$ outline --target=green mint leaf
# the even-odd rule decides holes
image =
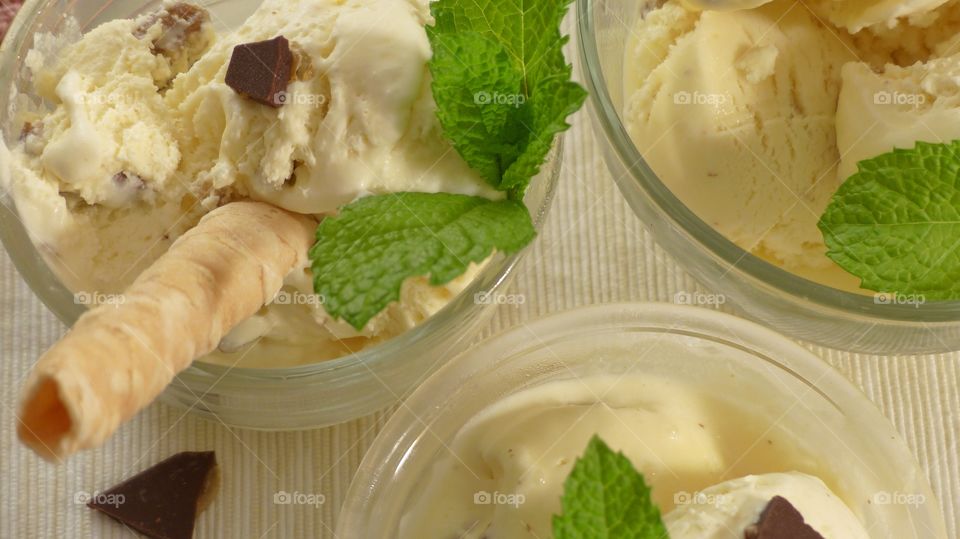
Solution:
[[[342,208],[339,215],[322,220],[317,230],[317,243],[309,250],[315,292],[325,298],[324,309],[333,317],[343,319],[359,330],[390,303],[398,300],[402,283],[409,277],[429,275],[431,285],[443,285],[465,272],[469,264],[484,261],[495,249],[508,255],[517,252],[531,242],[536,233],[527,209],[521,202],[510,200],[493,201],[485,198],[443,193],[395,193],[362,198]]]
[[[432,88],[438,106],[437,115],[448,137],[466,162],[493,186],[499,187],[508,165],[503,161],[516,159],[517,136],[521,131],[522,125],[510,125],[516,112],[516,107],[492,105],[493,96],[520,96],[523,74],[508,61],[508,55],[501,45],[475,33],[453,35],[437,35],[433,40],[434,55],[431,61],[431,68],[434,72]]]
[[[505,172],[501,188],[521,199],[530,181],[538,172],[552,146],[555,136],[569,129],[570,125],[565,119],[580,108],[587,94],[578,84],[557,78],[548,78],[538,83],[530,98],[532,117],[527,125],[534,135],[528,139],[525,149]]]
[[[668,534],[657,506],[652,502],[650,489],[646,484],[642,475],[621,452],[614,453],[599,437],[593,436],[584,454],[578,459],[564,485],[564,493],[562,499],[562,515],[555,515],[553,519],[554,539],[667,539]]]
[[[859,171],[844,182],[835,194],[818,224],[828,250],[827,255],[847,271],[861,279],[863,287],[877,292],[921,295],[932,300],[960,299],[960,140],[946,144],[917,143],[913,150],[899,149],[859,163]]]
[[[430,68],[438,118],[447,137],[466,162],[490,184],[517,199],[522,198],[531,178],[537,174],[557,135],[570,127],[565,119],[581,107],[586,97],[586,90],[571,81],[572,69],[565,59],[561,48],[569,38],[560,34],[560,25],[571,0],[439,0],[430,5],[436,23],[427,29],[433,51]]]

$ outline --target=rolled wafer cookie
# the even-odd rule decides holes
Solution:
[[[313,240],[316,222],[262,202],[233,202],[211,212],[173,244],[171,248],[129,286],[118,305],[100,305],[81,316],[71,330],[39,359],[26,382],[19,414],[18,434],[21,441],[47,459],[59,459],[79,450],[101,445],[117,428],[156,398],[180,371],[189,366],[193,360],[213,350],[232,327],[252,315],[279,292],[285,275],[303,263]]]

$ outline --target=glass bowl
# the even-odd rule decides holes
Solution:
[[[281,430],[323,427],[371,414],[396,402],[438,366],[445,362],[477,334],[482,324],[493,312],[493,302],[474,301],[478,295],[498,290],[506,285],[522,253],[509,257],[496,254],[471,284],[444,308],[421,325],[393,339],[345,357],[294,368],[274,369],[231,368],[198,361],[178,376],[160,398],[166,402],[228,425],[265,430]],[[19,129],[11,120],[16,106],[11,96],[28,86],[21,67],[37,33],[62,31],[71,15],[85,31],[109,20],[131,17],[158,8],[162,2],[94,0],[28,0],[20,11],[0,49],[0,121],[4,142],[16,140]],[[0,238],[20,274],[45,305],[69,327],[86,310],[50,270],[27,235],[10,197],[5,193],[0,194]],[[543,223],[558,182],[563,144],[559,138],[540,175],[533,181],[525,199],[538,230]],[[217,0],[197,3],[209,9],[219,31],[240,25],[259,4],[257,0]]]
[[[939,353],[960,349],[960,302],[899,303],[884,295],[862,295],[831,288],[800,277],[767,262],[734,244],[689,210],[656,175],[644,160],[621,121],[624,99],[622,86],[625,44],[638,19],[654,2],[647,0],[577,0],[578,40],[585,81],[591,95],[591,116],[595,130],[603,146],[606,163],[625,198],[657,242],[675,258],[698,280],[708,287],[725,295],[728,303],[747,316],[794,337],[835,348],[878,354],[906,354]]]
[[[756,428],[766,436],[769,428],[789,433],[821,468],[837,478],[846,500],[868,528],[873,539],[943,539],[947,537],[942,514],[923,472],[894,428],[856,387],[816,356],[781,335],[753,323],[714,310],[665,304],[625,304],[587,307],[544,318],[489,339],[452,360],[419,387],[389,421],[364,458],[348,492],[337,525],[338,537],[397,537],[399,519],[415,500],[433,464],[450,449],[456,433],[480,412],[518,392],[560,380],[573,380],[590,374],[648,374],[694,384],[738,403],[765,419]],[[908,500],[913,504],[890,504],[883,500]]]

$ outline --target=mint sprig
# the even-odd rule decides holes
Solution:
[[[521,199],[532,177],[536,175],[551,147],[555,136],[569,128],[566,118],[581,107],[587,95],[585,90],[571,80],[572,68],[565,60],[562,49],[568,38],[560,33],[560,25],[571,0],[440,0],[430,5],[436,24],[427,28],[434,55],[429,65],[433,80],[432,86],[438,117],[447,137],[466,162],[495,188],[510,193],[511,198]]]
[[[848,272],[860,278],[863,287],[877,292],[921,295],[930,300],[960,300],[960,141],[942,144],[918,142],[913,149],[899,149],[859,163],[858,172],[845,181],[834,195],[818,224],[828,249],[827,255]]]
[[[564,485],[564,493],[562,499],[562,514],[553,517],[553,533],[555,539],[665,539],[669,537],[658,507],[652,501],[650,488],[646,484],[642,475],[622,453],[613,451],[599,437],[595,436],[590,440],[585,452],[576,462]]]
[[[560,24],[572,0],[438,0],[430,5],[436,23],[426,29],[434,53],[429,65],[438,118],[446,138],[469,165],[486,181],[507,195],[508,200],[497,201],[447,194],[404,193],[366,197],[343,208],[338,216],[324,220],[317,229],[317,243],[310,251],[315,291],[325,298],[324,310],[360,329],[391,302],[398,300],[403,281],[412,276],[429,275],[431,284],[442,285],[465,272],[469,262],[480,262],[496,250],[510,255],[526,246],[535,236],[529,212],[521,202],[530,181],[539,171],[557,135],[570,127],[565,119],[581,107],[587,92],[571,80],[572,70],[561,52],[569,37],[561,35]]]
[[[527,208],[519,201],[506,200],[494,201],[485,198],[443,193],[395,193],[362,198],[342,208],[340,215],[322,220],[317,230],[317,242],[309,252],[315,291],[325,299],[324,308],[332,317],[341,318],[359,330],[390,303],[399,300],[402,282],[410,276],[429,276],[431,285],[443,285],[465,272],[469,264],[484,261],[495,249],[508,255],[519,251],[535,237],[535,231]]]

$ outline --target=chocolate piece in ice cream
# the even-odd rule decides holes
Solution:
[[[43,125],[41,122],[34,123],[32,122],[25,122],[22,127],[19,137],[20,142],[26,141],[29,137],[38,135],[42,129]]]
[[[32,156],[37,156],[41,154],[45,143],[42,139],[44,125],[40,120],[33,122],[25,122],[21,130],[18,140],[22,143],[25,154]]]
[[[99,493],[86,505],[149,537],[157,539],[188,539],[192,537],[196,518],[209,504],[216,489],[217,481],[216,455],[212,452],[182,452],[171,457],[104,492]]]
[[[131,184],[138,189],[142,189],[145,187],[144,180],[135,174],[122,171],[114,175],[112,179],[117,186],[123,187]]]
[[[289,41],[283,35],[270,40],[239,45],[235,47],[229,64],[225,82],[239,94],[266,105],[274,107],[279,107],[286,103],[286,90],[292,75],[293,57]]]
[[[168,55],[178,53],[191,36],[202,30],[203,24],[210,20],[209,14],[205,9],[186,3],[179,3],[171,6],[152,15],[134,31],[134,35],[139,38],[144,37],[150,29],[159,21],[162,25],[162,33],[154,42],[154,51]]]
[[[822,535],[805,523],[803,515],[786,499],[780,496],[774,496],[761,513],[759,521],[746,529],[744,533],[744,539],[825,539]]]
[[[188,3],[177,3],[168,6],[143,18],[141,23],[134,29],[133,34],[139,39],[149,39],[151,43],[151,52],[155,55],[167,58],[168,72],[160,76],[157,82],[159,91],[165,91],[178,74],[185,72],[209,49],[215,39],[209,12],[202,8]]]

